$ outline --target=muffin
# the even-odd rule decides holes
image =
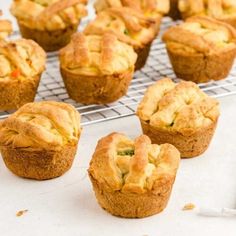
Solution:
[[[170,27],[163,35],[163,40],[166,44],[167,51],[175,73],[177,77],[186,80],[190,80],[196,82],[196,83],[207,82],[211,80],[219,80],[227,77],[232,67],[236,52],[236,31],[232,26],[205,16],[196,16],[186,20],[186,22],[179,25]]]
[[[19,110],[0,123],[0,148],[3,159],[8,169],[16,175],[21,177],[39,180],[51,179],[60,176],[70,169],[74,159],[81,130],[80,125],[80,116],[73,106],[64,103],[49,101],[41,101],[43,102],[29,103],[20,108]]]
[[[2,40],[6,38],[6,37],[12,33],[12,25],[10,21],[8,20],[2,20],[1,18],[0,23],[0,40]],[[2,11],[0,9],[0,16],[2,15]]]
[[[101,207],[113,215],[128,218],[140,218],[150,216],[158,213],[164,210],[168,202],[175,179],[177,170],[179,165],[180,157],[179,151],[175,147],[170,144],[161,144],[163,145],[152,144],[150,139],[144,135],[139,136],[133,141],[123,134],[117,133],[112,133],[99,141],[90,163],[89,174],[97,200]]]
[[[174,145],[180,152],[182,158],[188,158],[197,156],[203,153],[208,147],[213,136],[219,115],[219,104],[217,100],[210,97],[202,91],[199,88],[195,83],[183,81],[177,84],[170,79],[166,78],[160,80],[148,88],[144,96],[137,109],[137,116],[139,117],[144,134],[148,135],[155,144],[169,143]]]
[[[159,30],[159,27],[152,18],[147,17],[135,10],[130,8],[124,7],[118,8],[109,8],[99,13],[95,20],[89,23],[83,32],[87,35],[100,35],[106,32],[111,32],[115,34],[119,40],[132,46],[137,54],[138,58],[135,65],[135,70],[141,69],[145,64],[149,54],[150,49],[152,42],[155,38]]]
[[[8,42],[2,41],[0,43],[0,110],[7,110],[14,109],[18,108],[26,103],[34,101],[36,93],[40,79],[41,74],[45,68],[46,55],[42,48],[33,41],[24,39],[21,39],[13,41]]]
[[[236,28],[236,1],[234,0],[193,0],[195,1],[189,0],[179,0],[178,6],[182,16],[185,19],[191,16],[196,15],[205,15],[230,24],[234,27]]]
[[[84,17],[87,13],[85,6],[88,0],[14,0],[11,6],[10,12],[16,17],[21,33],[24,38],[32,39],[42,46],[46,51],[54,51],[59,49],[65,46],[70,40],[72,34],[77,31],[78,26],[82,17]]]
[[[132,47],[119,41],[115,35],[111,34],[105,34],[100,36],[96,35],[92,35],[86,36],[82,33],[76,33],[72,38],[71,42],[64,48],[60,52],[60,67],[65,86],[70,98],[74,99],[77,102],[88,104],[102,104],[114,102],[121,97],[126,94],[129,85],[133,75],[134,70],[134,66],[137,56]]]

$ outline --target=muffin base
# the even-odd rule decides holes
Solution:
[[[40,75],[30,79],[27,78],[23,80],[15,80],[11,79],[7,80],[4,81],[4,79],[0,80],[0,110],[7,110],[16,109],[27,103],[32,102],[33,102],[36,94],[40,79],[41,75]]]
[[[213,80],[219,80],[223,79],[227,77],[233,65],[236,53],[236,49],[229,50],[227,53],[224,53],[209,55],[206,56],[200,53],[192,54],[186,52],[178,53],[173,49],[167,47],[167,51],[174,71],[177,77],[188,81],[192,81],[196,83],[200,83],[207,82]]]
[[[71,98],[77,102],[87,104],[104,104],[113,102],[117,100],[121,97],[125,95],[128,89],[128,87],[132,79],[133,74],[133,70],[127,71],[123,73],[106,76],[92,76],[78,75],[71,72],[61,67],[61,74],[63,78],[65,86],[70,98]]]
[[[58,177],[62,175],[71,168],[77,149],[77,145],[73,146],[69,146],[67,145],[60,150],[56,151],[41,150],[37,151],[18,148],[14,148],[6,146],[1,147],[1,153],[4,161],[8,169],[13,173],[18,176],[25,178],[40,180],[45,180],[54,178]]]
[[[98,202],[101,207],[113,215],[121,217],[130,218],[141,218],[150,216],[159,213],[165,209],[167,205],[169,198],[171,194],[172,188],[175,178],[171,176],[168,181],[160,181],[160,186],[155,186],[159,191],[155,193],[149,192],[143,194],[123,193],[119,191],[109,192],[102,188],[102,186],[89,174],[91,180],[96,197]]]
[[[27,27],[24,25],[18,22],[19,27],[22,37],[27,39],[31,39],[38,43],[45,51],[49,52],[58,50],[66,45],[70,42],[71,36],[71,35],[77,31],[78,25],[80,23],[73,25],[72,25],[64,29],[51,31],[43,30],[32,29]]]
[[[168,14],[166,14],[172,18],[172,19],[176,20],[181,19],[181,15],[178,9],[178,0],[170,0],[170,10]]]
[[[135,64],[135,71],[142,69],[145,65],[147,61],[151,47],[152,43],[151,43],[147,45],[143,48],[138,48],[134,49],[137,54],[137,60]]]
[[[144,121],[140,120],[143,132],[145,134],[151,139],[152,143],[159,144],[169,143],[173,145],[179,150],[181,154],[181,158],[190,158],[198,156],[206,151],[210,143],[215,131],[217,123],[217,121],[213,123],[208,127],[201,130],[192,134],[188,134],[184,135],[180,133],[176,132],[170,132],[165,130],[159,129],[156,127],[151,126],[150,124]]]

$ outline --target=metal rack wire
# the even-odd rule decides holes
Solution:
[[[136,72],[128,91],[127,95],[114,103],[105,105],[87,105],[79,104],[69,98],[64,86],[59,70],[59,65],[57,53],[48,53],[47,66],[46,72],[43,74],[36,98],[37,101],[42,100],[51,100],[67,102],[75,106],[82,116],[82,124],[87,125],[113,119],[129,116],[135,113],[137,105],[141,99],[147,87],[164,76],[168,76],[174,80],[178,80],[173,72],[165,49],[165,45],[161,41],[159,36],[153,43],[151,51],[146,66],[140,71]],[[236,94],[236,64],[227,79],[220,81],[199,85],[203,90],[211,96],[219,98],[220,97]],[[165,18],[162,25],[161,32],[174,23],[169,18]],[[12,111],[6,111],[4,112],[0,112],[0,119],[7,117]]]

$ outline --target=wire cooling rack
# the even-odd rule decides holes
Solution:
[[[85,105],[77,103],[69,98],[64,86],[59,70],[59,65],[57,53],[49,53],[48,56],[46,70],[42,77],[38,90],[36,98],[36,101],[45,100],[49,100],[62,101],[74,105],[82,116],[82,124],[87,125],[113,119],[129,116],[134,114],[138,104],[141,99],[146,88],[162,77],[167,76],[173,80],[178,81],[171,67],[165,48],[165,46],[161,41],[159,36],[153,43],[152,47],[146,66],[140,71],[136,72],[128,91],[127,95],[123,97],[115,103],[104,105]],[[219,98],[220,97],[236,94],[236,63],[227,79],[221,81],[206,83],[208,84],[199,84],[201,89],[211,96]],[[164,18],[160,34],[173,23],[169,18]],[[0,119],[7,117],[12,111],[6,111],[4,112],[0,112]]]

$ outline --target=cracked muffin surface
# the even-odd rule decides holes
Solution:
[[[115,73],[119,73],[124,71],[132,69],[136,60],[136,55],[131,47],[124,43],[120,42],[116,36],[108,33],[100,36],[96,35],[85,35],[82,33],[76,33],[72,38],[71,42],[64,48],[60,52],[60,57],[61,67],[65,68],[78,74],[89,75],[97,75],[101,74],[110,75]]]
[[[133,140],[123,134],[117,133],[113,133],[99,140],[99,141],[89,167],[89,173],[99,203],[107,210],[113,214],[125,217],[142,217],[154,214],[164,209],[167,203],[179,164],[180,156],[178,150],[173,146],[169,144],[158,145],[156,144],[151,144],[151,140],[146,136],[142,135]],[[156,201],[151,211],[148,204],[146,209],[145,202],[150,198],[150,202]],[[127,209],[129,202],[134,196],[138,199],[133,202],[132,209]],[[119,207],[123,200],[124,209]],[[112,198],[116,202],[112,202]],[[127,206],[125,207],[126,202]]]
[[[87,15],[86,5],[88,0],[48,0],[50,1],[42,0],[14,0],[11,6],[10,12],[16,17],[21,34],[23,38],[31,39],[35,41],[47,51],[55,51],[60,49],[69,43],[72,35],[76,32],[82,18]]]
[[[135,70],[139,70],[145,65],[150,49],[152,43],[159,31],[159,26],[153,18],[146,16],[142,13],[134,9],[126,7],[119,7],[115,8],[109,8],[103,11],[98,13],[97,17],[87,25],[84,31],[85,35],[101,35],[107,32],[115,34],[119,40],[132,46],[137,54],[138,56],[135,66]]]
[[[41,75],[45,68],[46,59],[46,55],[44,51],[38,44],[31,40],[23,39],[20,39],[12,41],[0,41],[0,110],[7,110],[14,109],[18,108],[26,103],[34,101]]]
[[[138,47],[142,47],[147,44],[154,39],[157,33],[157,28],[156,30],[155,22],[151,18],[147,17],[140,13],[135,10],[125,7],[121,7],[119,8],[110,8],[103,11],[99,13],[95,20],[89,23],[86,27],[84,31],[85,35],[100,34],[104,34],[104,32],[111,32],[115,34],[118,38],[120,40],[131,45],[135,48]]]
[[[55,0],[14,0],[11,7],[11,13],[24,25],[30,28],[41,30],[48,30],[50,31],[58,29],[63,29],[70,25],[77,24],[80,19],[87,14],[85,7],[85,4],[87,4],[87,0],[61,0],[63,1]]]
[[[225,22],[230,24],[235,27],[236,27],[236,2],[233,0],[179,0],[178,5],[178,7],[184,18],[186,18],[195,15],[206,15]]]
[[[50,101],[44,102],[28,103],[22,107],[8,118],[1,123],[0,132],[0,146],[12,146],[13,148],[46,149],[55,150],[53,149],[63,148],[63,146],[68,144],[75,145],[81,131],[80,126],[80,115],[71,105],[67,104]]]
[[[165,78],[160,80],[148,88],[137,109],[137,115],[140,119],[143,130],[143,132],[151,138],[153,142],[158,144],[167,142],[172,144],[179,149],[183,157],[190,157],[202,153],[208,146],[213,135],[218,118],[220,114],[219,109],[219,102],[215,99],[210,97],[202,91],[195,83],[191,82],[182,81],[179,83],[174,83],[171,79]]]
[[[0,80],[6,80],[10,79],[17,80],[31,79],[35,76],[40,74],[44,71],[45,67],[46,55],[42,48],[37,45],[38,44],[31,40],[21,39],[16,40],[8,42],[0,42]]]
[[[103,11],[104,10],[108,8],[119,7],[127,7],[132,8],[141,12],[148,16],[159,19],[160,16],[165,14],[169,12],[170,4],[168,0],[167,1],[157,0],[145,0],[147,1],[138,0],[97,0],[94,5],[95,8],[97,12]]]

